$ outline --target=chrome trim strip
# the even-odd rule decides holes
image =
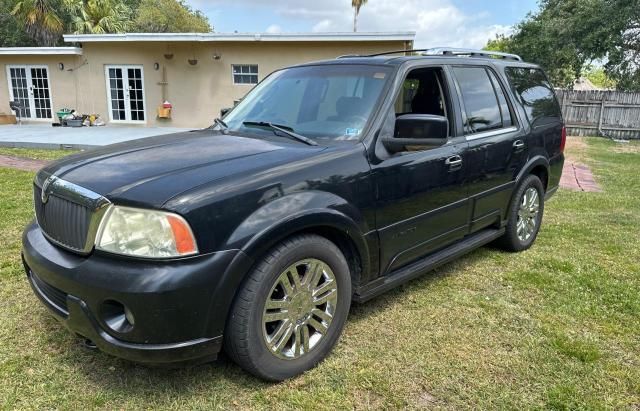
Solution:
[[[86,241],[82,249],[75,248],[51,238],[45,231],[41,229],[44,236],[51,242],[65,249],[78,253],[86,255],[93,250],[97,233],[101,220],[112,203],[108,199],[101,195],[85,188],[57,177],[47,187],[47,195],[53,195],[67,200],[85,207],[90,210],[91,216],[88,228]],[[45,177],[39,173],[35,179],[36,186],[40,182],[46,181],[51,175]],[[37,212],[36,214],[36,220],[41,228],[42,227],[37,220]]]
[[[467,141],[477,140],[477,139],[505,134],[518,131],[518,127],[510,127],[506,128],[473,134],[466,134],[465,137]]]

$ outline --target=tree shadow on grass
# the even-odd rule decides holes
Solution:
[[[71,379],[76,382],[89,384],[94,392],[98,388],[101,395],[131,398],[142,402],[173,401],[178,398],[182,401],[205,394],[217,396],[217,400],[224,404],[229,402],[240,392],[252,394],[267,389],[273,385],[250,375],[242,370],[221,353],[216,361],[201,365],[175,369],[145,366],[116,358],[96,350],[90,350],[84,347],[81,340],[76,338],[61,326],[52,324],[56,321],[43,311],[41,321],[47,333],[42,335],[43,343],[52,347],[57,361],[68,371],[72,372]],[[353,304],[348,322],[367,321],[369,317],[404,299],[414,289],[427,293],[434,284],[450,276],[455,275],[465,266],[487,257],[493,249],[489,248],[482,248],[394,289],[363,304]]]

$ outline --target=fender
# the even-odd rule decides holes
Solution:
[[[526,176],[536,167],[542,165],[546,169],[548,177],[550,174],[550,167],[549,160],[545,156],[541,155],[536,155],[531,157],[523,167],[518,174],[515,180],[515,187],[517,187],[525,176]]]
[[[321,191],[305,191],[284,196],[266,204],[254,212],[240,224],[228,238],[223,249],[239,249],[252,258],[257,258],[284,238],[296,232],[315,227],[329,227],[337,230],[346,236],[352,241],[360,255],[364,272],[369,262],[369,248],[364,239],[364,234],[370,231],[365,220],[358,210],[344,199],[334,194]]]
[[[257,210],[242,223],[227,240],[225,249],[237,249],[239,251],[221,276],[208,313],[209,317],[226,318],[238,288],[249,273],[256,260],[267,251],[285,238],[297,232],[316,227],[329,227],[339,231],[350,239],[359,253],[363,272],[368,272],[370,265],[369,247],[364,238],[362,229],[366,224],[349,204],[343,199],[333,194],[319,191],[306,191],[282,197],[265,205]],[[208,335],[218,336],[225,330],[219,325],[209,330]],[[220,321],[209,321],[209,324],[220,324]]]

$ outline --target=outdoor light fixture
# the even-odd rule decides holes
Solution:
[[[62,70],[60,71],[64,70],[64,65],[61,61],[59,64],[58,62],[58,66],[59,70]]]
[[[155,71],[159,70],[160,66],[159,63],[155,62],[157,63],[154,63],[154,70],[157,70]]]
[[[197,59],[188,59],[188,63],[193,66],[197,65],[198,61]]]
[[[165,55],[164,53],[164,58],[168,60],[171,60],[173,58],[174,54],[172,53],[166,53]]]
[[[221,57],[218,53],[214,53],[213,55],[213,59],[216,60],[220,60],[221,58]]]

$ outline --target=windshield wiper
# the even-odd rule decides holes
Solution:
[[[249,126],[267,127],[273,130],[278,131],[296,140],[312,146],[317,146],[317,143],[311,139],[302,135],[295,133],[290,127],[281,125],[274,124],[269,122],[257,121],[245,121],[242,125]]]

